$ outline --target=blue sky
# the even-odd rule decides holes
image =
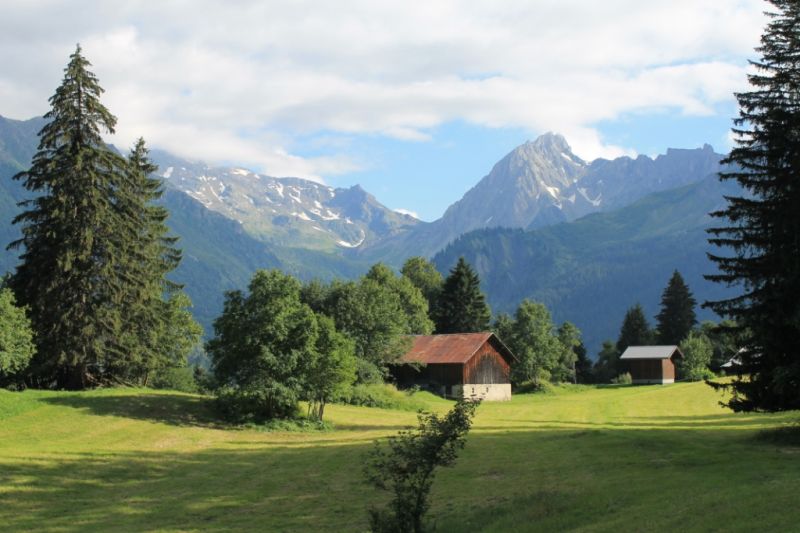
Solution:
[[[736,108],[732,93],[746,88],[747,59],[753,59],[768,5],[761,0],[674,0],[670,2],[555,0],[487,2],[436,0],[423,4],[400,1],[341,0],[335,4],[300,0],[244,0],[230,4],[205,0],[130,1],[122,4],[89,0],[5,0],[0,25],[0,114],[19,120],[43,113],[75,43],[79,41],[106,91],[104,102],[119,119],[117,133],[109,139],[122,147],[141,135],[152,145],[192,159],[243,166],[271,175],[304,177],[343,187],[359,183],[389,207],[415,212],[424,220],[433,220],[491,169],[492,165],[514,147],[547,131],[560,132],[583,159],[663,153],[669,147],[697,147],[710,142],[719,152],[729,149],[729,130]]]

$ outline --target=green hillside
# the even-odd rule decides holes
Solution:
[[[595,353],[603,339],[616,337],[626,309],[639,301],[651,318],[657,313],[662,291],[674,269],[679,269],[699,302],[725,295],[725,288],[705,280],[702,276],[715,270],[706,256],[709,247],[705,230],[713,221],[706,213],[719,209],[725,202],[723,195],[735,192],[731,185],[720,183],[716,176],[712,175],[700,182],[680,188],[650,195],[625,208],[606,213],[592,214],[573,222],[532,231],[500,229],[481,230],[463,235],[435,257],[434,262],[440,270],[447,271],[462,255],[478,269],[493,312],[512,312],[525,296],[543,302],[552,310],[555,320],[575,322],[582,331],[590,353]],[[699,318],[714,318],[709,312],[698,309]]]
[[[238,222],[207,209],[197,201],[174,189],[167,189],[161,201],[171,213],[167,223],[172,233],[180,237],[179,246],[183,251],[183,260],[180,266],[170,277],[183,284],[194,303],[193,314],[210,334],[212,320],[221,312],[225,291],[246,286],[254,271],[260,268],[279,268],[306,280],[314,278],[329,279],[336,277],[354,278],[366,271],[369,267],[365,262],[346,258],[336,254],[269,245],[248,234]],[[21,122],[0,117],[0,274],[13,271],[17,263],[17,251],[6,251],[6,245],[19,237],[19,230],[11,222],[19,212],[18,202],[26,197],[26,191],[11,177],[28,166],[38,143],[37,133],[43,125],[43,119],[39,118]]]
[[[80,393],[0,391],[0,531],[365,531],[367,504],[380,502],[382,496],[362,482],[361,468],[372,441],[414,423],[414,413],[332,405],[327,412],[336,428],[327,432],[287,433],[225,428],[215,420],[209,398],[143,390],[117,389]],[[797,412],[778,415],[734,414],[719,407],[720,396],[702,383],[669,386],[566,388],[547,394],[519,395],[507,403],[482,404],[465,448],[454,468],[442,470],[434,485],[431,515],[440,531],[675,530],[784,531],[794,529],[800,518],[795,494],[800,482],[799,448],[760,437],[762,431],[797,419]],[[422,394],[432,409],[446,410],[448,402]]]

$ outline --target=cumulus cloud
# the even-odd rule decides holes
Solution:
[[[359,169],[362,164],[347,157],[299,157],[298,138],[321,132],[337,135],[379,135],[415,142],[427,142],[435,127],[457,119],[487,127],[520,127],[532,132],[561,131],[584,159],[630,153],[629,147],[608,145],[598,132],[597,123],[627,114],[666,109],[689,115],[707,115],[745,84],[746,64],[763,26],[763,1],[674,0],[669,3],[611,0],[602,3],[573,0],[482,2],[446,0],[416,5],[403,1],[344,0],[336,3],[291,0],[219,2],[209,0],[111,3],[86,0],[65,3],[10,0],[5,3],[0,28],[0,113],[20,119],[42,113],[75,42],[81,42],[107,92],[105,101],[120,120],[115,144],[126,145],[142,134],[151,144],[189,157],[211,161],[237,161],[273,175],[293,175],[318,179]]]

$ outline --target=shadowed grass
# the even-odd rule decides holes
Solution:
[[[119,389],[77,393],[34,391],[0,394],[0,530],[83,531],[365,531],[367,506],[383,501],[384,496],[362,483],[362,466],[373,440],[414,424],[415,413],[348,406],[329,406],[327,413],[335,426],[335,431],[286,433],[227,429],[215,420],[209,398],[175,393]],[[791,530],[800,519],[795,497],[800,481],[800,449],[790,441],[762,439],[763,432],[773,432],[797,420],[797,414],[733,414],[718,407],[719,396],[704,384],[680,384],[668,387],[560,388],[548,394],[516,396],[511,402],[482,404],[466,446],[454,468],[441,470],[433,487],[431,516],[439,531],[522,531]],[[452,404],[437,398],[423,398],[431,408],[442,412]]]

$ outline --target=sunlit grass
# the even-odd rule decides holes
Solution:
[[[363,483],[362,466],[374,440],[415,424],[414,412],[331,405],[325,410],[334,431],[269,432],[227,427],[216,419],[209,398],[148,390],[115,389],[80,393],[29,391],[21,393],[0,392],[0,530],[224,531],[364,531],[367,505],[381,502],[382,496]],[[479,410],[465,450],[454,468],[441,471],[434,485],[431,516],[440,531],[663,530],[790,530],[800,521],[796,500],[800,477],[800,449],[785,441],[760,438],[762,431],[782,427],[797,419],[798,414],[734,414],[719,406],[720,396],[704,384],[678,384],[670,386],[624,387],[562,387],[543,394],[518,395],[507,403],[485,403]],[[424,393],[415,398],[434,410],[445,411],[452,403]]]

